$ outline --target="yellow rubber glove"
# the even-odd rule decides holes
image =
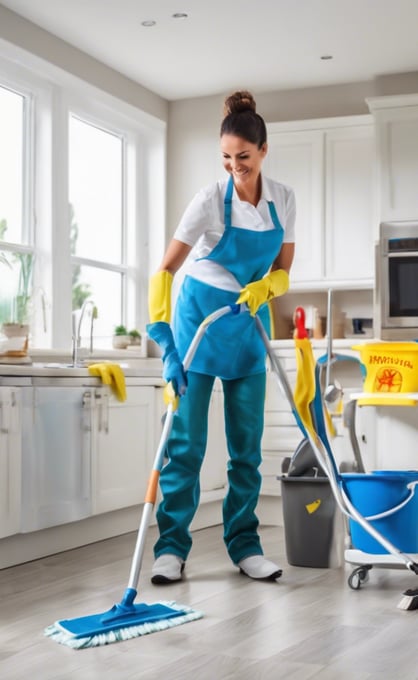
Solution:
[[[289,275],[285,270],[279,269],[270,273],[261,279],[248,284],[240,291],[240,295],[237,300],[237,304],[247,303],[251,314],[253,317],[261,305],[278,296],[285,294],[289,287]]]
[[[173,277],[171,273],[167,271],[159,271],[151,277],[149,284],[148,304],[149,310],[149,317],[151,323],[163,321],[162,322],[170,323],[171,317],[171,292]]]
[[[158,344],[162,351],[163,371],[163,378],[168,383],[172,383],[172,389],[176,396],[185,394],[187,386],[187,378],[176,348],[170,324],[171,314],[171,290],[173,278],[170,272],[162,270],[151,277],[149,285],[149,294],[148,298],[150,323],[146,327],[148,336]]]

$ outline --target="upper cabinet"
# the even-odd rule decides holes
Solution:
[[[374,270],[373,246],[376,232],[376,186],[374,129],[372,116],[359,116],[273,124],[269,125],[269,152],[266,158],[264,170],[267,175],[292,187],[296,197],[296,253],[291,275],[292,290],[338,288],[368,288],[373,286]]]
[[[380,221],[417,219],[418,213],[418,94],[382,97],[368,99],[367,102],[375,120],[377,147],[377,154],[380,171],[379,191],[380,195]]]

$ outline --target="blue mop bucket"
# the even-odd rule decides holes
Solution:
[[[413,483],[418,483],[418,471],[404,471],[376,471],[367,474],[359,473],[345,473],[341,474],[343,487],[352,504],[361,515],[367,519],[384,513],[384,517],[369,520],[371,525],[399,550],[408,553],[418,553],[418,488]],[[353,547],[367,553],[376,554],[381,554],[389,552],[356,521],[349,518],[350,535]],[[405,500],[405,504],[398,508]]]

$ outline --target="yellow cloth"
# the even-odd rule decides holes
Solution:
[[[297,367],[296,382],[294,393],[295,404],[299,415],[307,431],[316,439],[316,432],[311,413],[310,406],[314,399],[316,387],[315,384],[315,361],[309,339],[306,338],[302,339],[295,339],[295,346]]]
[[[126,388],[125,377],[123,371],[119,365],[104,362],[90,365],[88,369],[91,375],[100,377],[103,383],[110,386],[111,389],[119,401],[125,401],[127,396],[126,393]]]
[[[173,277],[169,271],[163,270],[153,275],[150,279],[149,284],[148,302],[150,323],[160,322],[170,323],[171,317],[171,292]]]
[[[240,291],[240,295],[237,300],[237,304],[246,303],[248,305],[251,315],[255,315],[259,307],[264,303],[269,301],[275,297],[285,294],[289,287],[289,275],[285,270],[280,269],[271,272],[261,279],[248,284]]]

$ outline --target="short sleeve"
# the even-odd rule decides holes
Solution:
[[[174,238],[193,247],[199,239],[207,230],[213,219],[213,193],[209,188],[201,190],[196,194],[187,207],[174,233]]]

